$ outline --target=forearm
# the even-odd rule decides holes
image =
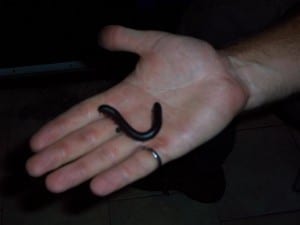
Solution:
[[[288,96],[296,92],[300,91],[300,14],[287,22],[265,32],[257,36],[241,42],[226,49],[222,50],[222,52],[226,57],[232,69],[232,74],[242,83],[249,95],[249,98],[245,108],[246,110],[257,107],[262,105]]]

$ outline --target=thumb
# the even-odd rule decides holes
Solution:
[[[99,40],[101,46],[109,50],[116,51],[126,51],[136,53],[140,55],[151,51],[158,41],[163,37],[167,35],[167,33],[155,31],[140,31],[123,27],[119,26],[112,25],[114,26],[108,26],[103,29],[100,35]]]

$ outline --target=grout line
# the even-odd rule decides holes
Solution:
[[[217,219],[220,225],[224,224],[223,223],[222,219],[221,218],[221,211],[219,207],[218,208],[218,204],[216,204],[215,210],[216,208]]]
[[[111,210],[111,206],[110,201],[109,199],[107,203],[108,213],[108,215],[109,219],[108,217],[109,223],[109,225],[112,225],[112,217],[111,212],[112,214]]]
[[[1,205],[0,214],[0,225],[3,225],[3,218],[4,214],[3,205]]]
[[[144,199],[156,197],[169,196],[177,194],[175,193],[171,193],[167,195],[163,194],[156,194],[144,196],[130,197],[126,198],[114,199],[109,200],[112,202],[125,201],[133,200]]]
[[[271,125],[259,126],[255,127],[243,128],[238,128],[237,127],[236,132],[245,131],[251,130],[262,129],[272,128],[276,127],[274,128],[281,127],[286,127],[282,124],[277,124],[279,125]]]
[[[288,132],[292,139],[298,150],[300,151],[300,146],[297,141],[295,135],[293,133],[292,129],[295,129],[293,128],[287,127]]]
[[[267,213],[259,215],[252,216],[240,217],[229,219],[222,219],[221,221],[222,223],[226,222],[230,222],[242,220],[246,220],[259,218],[263,217],[276,216],[287,214],[300,213],[300,209],[296,209],[298,210],[283,211],[281,212]]]

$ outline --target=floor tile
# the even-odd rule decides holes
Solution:
[[[300,128],[298,129],[290,127],[289,126],[289,131],[290,131],[293,138],[300,152]]]
[[[221,219],[227,219],[247,217],[300,209],[300,194],[292,191],[292,186],[295,180],[297,174],[300,161],[300,153],[285,127],[273,127],[264,129],[246,130],[238,132],[235,146],[233,151],[226,162],[224,166],[227,182],[227,188],[224,197],[218,206]]]
[[[143,198],[150,197],[159,196],[163,195],[163,193],[159,191],[148,191],[139,189],[132,187],[127,187],[113,194],[109,197],[110,201],[126,200],[139,198]]]
[[[296,212],[286,213],[280,214],[270,215],[252,218],[223,222],[222,225],[299,225],[300,221],[300,211]]]
[[[166,225],[170,224],[183,225],[218,225],[219,223],[216,211],[216,208],[214,204],[202,204],[191,200],[180,194],[174,194],[166,196],[161,196],[148,198],[113,201],[110,203],[111,225],[153,225]]]
[[[11,124],[11,131],[8,138],[8,143],[5,148],[2,156],[3,164],[0,166],[4,175],[17,175],[25,173],[25,164],[27,160],[32,154],[29,144],[30,139],[33,133],[37,131],[43,122],[44,121],[35,120],[31,119],[13,118]]]
[[[296,128],[289,127],[289,131],[291,132],[292,137],[296,144],[299,151],[300,151],[300,129]],[[295,189],[300,192],[300,165],[299,163],[299,167],[297,179],[295,182]]]
[[[99,198],[90,194],[86,191],[75,191],[60,195],[54,195],[49,193],[41,187],[37,188],[35,185],[34,187],[27,187],[22,190],[15,193],[5,194],[3,205],[3,225],[60,225],[84,225],[82,224],[91,225],[109,225],[109,214],[107,201]]]

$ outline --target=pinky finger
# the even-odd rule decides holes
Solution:
[[[100,174],[93,179],[90,185],[93,193],[99,196],[105,196],[126,186],[131,183],[148,175],[151,173],[161,165],[161,159],[156,157],[158,153],[149,151],[149,149],[144,147],[139,147],[135,153],[127,159],[121,163],[114,167]]]

